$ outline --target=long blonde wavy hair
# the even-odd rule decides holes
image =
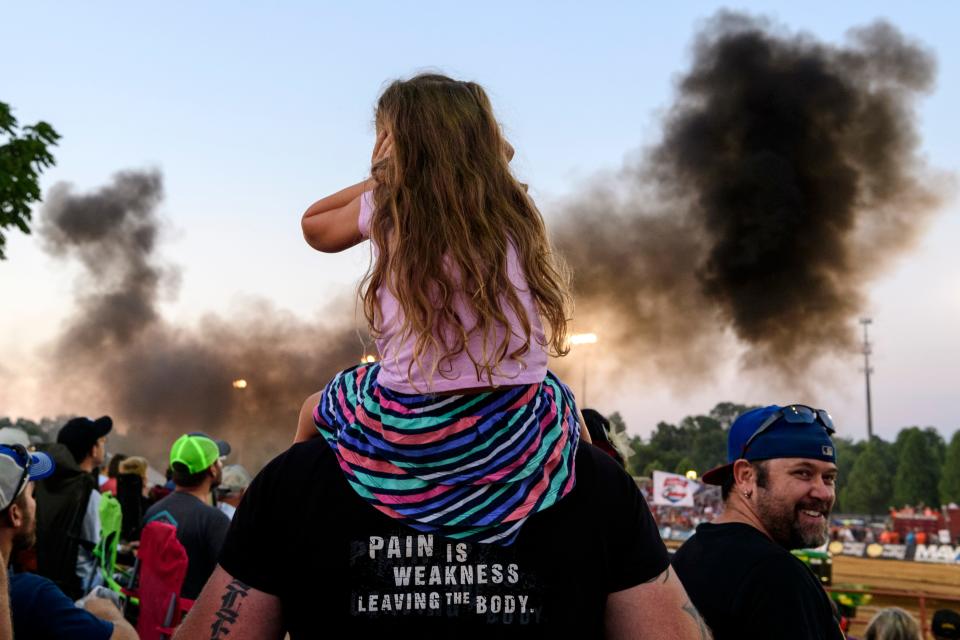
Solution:
[[[542,217],[508,166],[507,145],[486,93],[480,85],[435,74],[422,74],[405,81],[393,81],[381,95],[376,112],[377,128],[392,135],[393,145],[390,157],[371,168],[377,183],[369,234],[377,250],[360,289],[366,318],[375,336],[383,335],[377,292],[386,286],[400,303],[404,319],[398,338],[404,341],[415,336],[414,359],[407,372],[411,379],[414,363],[429,376],[444,369],[466,349],[480,380],[491,382],[505,358],[520,362],[529,350],[532,323],[508,277],[507,246],[513,242],[531,294],[547,330],[546,346],[553,355],[565,355],[571,303],[568,270],[551,248]],[[453,304],[458,290],[476,314],[477,322],[469,336]],[[520,320],[524,345],[508,353],[511,336],[518,328],[509,326],[504,305]],[[472,333],[481,336],[482,352],[475,355],[465,348]],[[439,356],[424,368],[422,360],[428,349]],[[495,339],[497,326],[508,327],[501,339]]]

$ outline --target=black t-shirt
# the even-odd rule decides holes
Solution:
[[[633,480],[609,456],[583,443],[576,457],[577,484],[561,502],[529,518],[511,547],[465,543],[415,531],[382,514],[356,495],[346,480],[331,449],[322,439],[315,439],[293,447],[272,461],[253,481],[235,515],[219,562],[228,573],[254,588],[281,597],[286,627],[293,638],[314,638],[340,628],[355,637],[427,638],[520,637],[602,637],[606,595],[647,581],[666,570],[669,559],[652,516]]]
[[[740,523],[708,524],[699,525],[694,536],[687,540],[674,556],[672,564],[692,601],[713,631],[715,639],[829,639],[843,640],[843,635],[835,618],[827,595],[816,576],[801,561],[752,526]]]
[[[188,567],[181,594],[185,598],[196,599],[205,583],[213,571],[231,520],[221,511],[204,503],[195,496],[180,492],[173,492],[149,508],[144,516],[144,524],[155,520],[172,524],[177,528],[177,538],[184,547],[188,558]]]

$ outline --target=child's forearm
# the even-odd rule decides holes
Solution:
[[[375,184],[374,180],[371,178],[345,188],[331,195],[321,199],[312,204],[306,211],[302,217],[306,218],[336,209],[344,207],[365,192],[374,188]]]
[[[354,246],[363,241],[364,237],[359,228],[359,217],[361,210],[361,196],[367,190],[373,188],[373,180],[365,180],[342,190],[315,203],[308,208],[301,218],[301,228],[306,242],[316,250],[329,253],[335,253]]]

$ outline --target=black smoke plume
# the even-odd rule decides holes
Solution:
[[[662,141],[614,178],[599,181],[565,206],[555,229],[558,243],[575,270],[576,328],[601,332],[605,366],[618,368],[617,378],[658,379],[674,386],[695,385],[740,348],[746,365],[791,380],[824,357],[848,353],[854,343],[853,322],[864,307],[868,283],[912,245],[938,203],[938,192],[919,155],[912,103],[934,84],[933,57],[884,22],[851,32],[847,46],[828,46],[807,36],[790,34],[764,21],[726,12],[714,17],[696,38],[691,69],[679,79],[676,101],[665,117]],[[301,401],[339,370],[356,362],[362,350],[347,304],[337,305],[332,326],[305,321],[260,303],[238,317],[206,316],[197,327],[177,327],[162,318],[158,305],[176,290],[177,271],[161,262],[156,246],[163,227],[157,209],[163,194],[158,173],[120,173],[110,185],[93,194],[76,194],[64,185],[53,190],[43,211],[43,236],[52,254],[78,259],[84,268],[76,294],[76,311],[52,349],[51,390],[82,414],[110,413],[134,435],[129,453],[150,452],[158,462],[176,434],[199,429],[231,439],[244,463],[256,466],[290,442]],[[241,391],[230,385],[240,377],[250,384]]]
[[[346,320],[334,326],[308,322],[278,311],[265,302],[250,304],[239,317],[205,316],[196,328],[177,327],[164,320],[158,308],[163,299],[176,293],[177,272],[161,262],[156,245],[164,226],[157,210],[162,198],[162,178],[158,172],[127,172],[116,174],[112,183],[92,194],[76,194],[65,184],[52,189],[43,211],[42,235],[49,252],[60,257],[78,259],[83,268],[75,295],[75,310],[53,347],[48,385],[78,413],[110,414],[130,436],[124,443],[130,453],[147,453],[160,465],[173,439],[181,433],[199,430],[228,439],[238,454],[232,458],[255,468],[291,443],[301,402],[328,381],[336,371],[357,362],[363,348],[349,322],[349,303],[330,316]],[[231,384],[238,379],[246,379],[248,386],[239,390]]]
[[[763,20],[722,11],[695,38],[692,67],[678,81],[676,101],[665,116],[663,140],[613,178],[601,180],[562,209],[557,241],[575,270],[576,326],[602,332],[612,360],[628,371],[656,376],[676,385],[693,384],[739,350],[748,369],[759,369],[791,383],[825,357],[849,353],[855,344],[854,322],[865,306],[867,284],[912,245],[939,201],[937,188],[919,155],[912,103],[933,86],[935,65],[932,56],[884,21],[850,32],[847,46],[830,46],[805,35],[792,35]]]

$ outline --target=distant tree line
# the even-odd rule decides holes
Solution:
[[[935,428],[912,426],[901,430],[892,443],[875,436],[870,442],[835,436],[839,471],[836,512],[855,514],[884,514],[892,507],[927,505],[933,507],[951,503],[960,503],[960,430],[955,432],[948,445]],[[677,425],[664,422],[658,423],[648,438],[627,435],[627,426],[618,412],[608,416],[615,440],[622,442],[628,450],[627,467],[631,475],[649,477],[655,469],[683,474],[693,469],[699,474],[725,463],[728,429],[736,416],[753,407],[722,401],[706,414],[686,416]],[[52,441],[68,417],[61,416],[36,422],[22,418],[15,420],[0,416],[0,427],[19,427],[36,441]]]
[[[56,418],[43,418],[38,422],[23,418],[19,418],[15,421],[8,417],[0,417],[0,428],[13,427],[22,430],[30,437],[32,441],[43,442],[47,442],[55,440],[58,430],[73,416],[60,416]]]
[[[943,504],[960,503],[960,430],[954,433],[948,445],[935,428],[913,426],[901,429],[893,443],[876,436],[868,441],[835,436],[839,471],[836,512],[856,514],[884,514],[892,507],[927,505],[936,508]],[[628,471],[637,476],[649,476],[655,469],[683,474],[692,469],[699,474],[726,462],[726,445],[728,428],[736,416],[752,407],[723,401],[705,415],[692,415],[684,418],[677,424],[659,422],[648,438],[633,436],[627,440],[632,454],[628,459]],[[618,413],[609,416],[614,432],[626,433],[626,426]]]

